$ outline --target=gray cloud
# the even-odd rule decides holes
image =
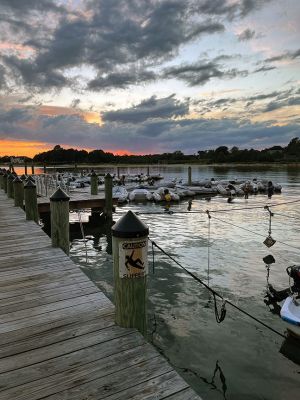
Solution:
[[[188,85],[193,86],[204,84],[213,78],[226,78],[230,79],[234,78],[238,76],[245,76],[249,73],[246,71],[240,71],[234,68],[227,70],[222,70],[218,63],[210,62],[205,63],[197,62],[199,63],[192,64],[182,65],[178,67],[172,67],[164,70],[164,78],[176,78],[185,81]]]
[[[244,30],[241,34],[238,35],[238,40],[241,41],[247,41],[255,37],[255,31],[248,28],[249,29]]]
[[[264,61],[267,62],[272,62],[286,60],[291,59],[295,59],[299,57],[300,55],[300,49],[299,49],[295,51],[289,51],[285,53],[281,54],[280,55],[265,59]]]
[[[108,74],[104,76],[99,76],[89,82],[88,87],[93,90],[103,89],[107,89],[116,88],[123,89],[133,84],[144,83],[155,80],[156,78],[156,74],[149,70],[138,71],[136,68],[131,68],[126,71],[119,72],[115,72]]]
[[[123,110],[119,110],[113,113],[104,113],[104,125],[88,124],[80,115],[67,115],[51,116],[38,114],[38,109],[28,108],[23,108],[7,110],[0,110],[0,138],[36,140],[53,144],[69,143],[73,146],[85,147],[87,143],[91,147],[114,150],[116,151],[121,148],[129,151],[146,153],[174,151],[180,149],[186,153],[193,153],[201,149],[217,147],[221,145],[260,148],[264,146],[279,144],[285,144],[292,138],[299,135],[299,125],[272,126],[269,122],[261,123],[252,123],[247,120],[229,119],[188,119],[184,116],[188,109],[188,104],[178,102],[173,96],[164,99],[150,98],[136,106]],[[182,117],[178,119],[171,118],[178,115]],[[291,101],[299,103],[299,99]]]
[[[221,0],[205,0],[203,1],[199,1],[200,4],[197,5],[197,7],[201,12],[212,15],[226,15],[229,19],[238,18],[242,18],[246,16],[252,12],[258,9],[263,7],[264,5],[273,0],[242,0],[234,2],[227,1]]]
[[[269,66],[265,65],[261,67],[256,69],[255,71],[254,69],[254,73],[264,72],[268,72],[268,71],[276,69],[276,67],[274,66]]]
[[[166,98],[157,99],[155,95],[148,99],[143,101],[139,104],[135,106],[130,108],[107,112],[102,114],[102,120],[112,122],[133,123],[139,123],[147,120],[156,119],[164,119],[186,115],[189,111],[189,106],[188,102],[179,102],[173,95]]]

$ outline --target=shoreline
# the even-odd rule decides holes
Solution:
[[[207,164],[191,162],[192,163],[169,163],[165,164],[161,163],[157,164],[141,163],[133,164],[129,163],[100,163],[102,164],[97,163],[93,164],[89,163],[79,164],[58,164],[56,165],[52,164],[30,163],[26,164],[29,169],[33,165],[37,168],[44,168],[45,165],[47,169],[60,169],[65,168],[69,169],[98,168],[103,168],[112,167],[116,168],[118,167],[123,168],[158,167],[174,167],[178,166],[205,167],[224,168],[241,167],[251,168],[252,167],[256,168],[261,167],[274,167],[278,168],[285,167],[300,167],[300,162],[260,163],[215,163]],[[19,168],[25,168],[25,164],[19,163],[21,164],[15,164],[12,166]],[[0,166],[2,168],[9,167],[9,163],[2,163]]]

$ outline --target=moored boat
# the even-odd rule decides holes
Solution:
[[[135,189],[129,193],[129,200],[134,201],[151,201],[153,198],[153,196],[151,192],[145,189]]]

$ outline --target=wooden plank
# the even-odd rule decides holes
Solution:
[[[7,400],[35,400],[47,398],[51,400],[116,399],[152,399],[195,400],[199,398],[170,366],[138,332],[116,326],[114,322],[114,306],[104,295],[60,249],[52,248],[49,239],[39,226],[32,221],[26,221],[24,211],[13,206],[13,201],[9,199],[0,191],[0,240],[3,245],[0,250],[0,398]],[[99,204],[99,199],[86,193],[73,195],[72,206]]]
[[[190,388],[186,388],[188,389],[183,390],[168,397],[168,400],[201,400],[200,397]]]
[[[30,300],[26,300],[14,297],[12,301],[11,297],[10,299],[0,303],[0,315],[6,313],[15,313],[22,310],[23,311],[30,309],[35,308],[39,306],[71,299],[75,301],[77,297],[81,297],[92,294],[99,293],[98,287],[89,285],[80,289],[73,286],[73,290],[58,291],[60,292],[53,295],[40,297],[39,295],[32,295],[32,298]]]
[[[41,329],[35,330],[31,327],[30,327],[28,335],[28,329],[23,331],[18,331],[19,335],[11,339],[9,343],[5,343],[5,345],[0,347],[0,358],[6,357],[14,355],[47,346],[59,342],[80,336],[111,326],[115,325],[114,318],[114,310],[111,306],[111,308],[97,310],[93,309],[86,313],[71,315],[64,319],[59,319],[49,324],[44,324]]]
[[[187,399],[184,394],[184,392],[188,386],[186,382],[174,371],[171,371],[143,382],[140,384],[131,387],[125,390],[114,394],[109,396],[109,400],[145,400],[150,399],[148,400],[171,398],[175,394],[179,392],[183,394],[182,399]],[[193,398],[199,400],[199,397],[195,397]],[[191,389],[190,393],[194,392]]]
[[[110,356],[145,344],[143,338],[135,333],[128,333],[126,330],[126,335],[113,337],[114,335],[110,336],[108,341],[102,334],[105,330],[97,332],[97,343],[65,354],[60,354],[57,356],[42,362],[33,363],[25,367],[21,367],[16,370],[15,366],[12,371],[1,373],[0,376],[0,391],[16,386],[15,385],[17,374],[18,386],[32,381],[33,377],[38,377],[38,379],[46,378],[46,377],[62,373],[75,367],[83,366],[87,363],[86,369],[90,368],[90,363],[94,363],[97,361],[101,364],[103,359]],[[81,343],[86,344],[87,335],[81,337],[82,339]],[[27,355],[30,357],[31,353]]]
[[[56,358],[61,357],[73,353],[82,349],[86,349],[105,342],[107,346],[111,345],[108,343],[114,339],[129,335],[133,335],[132,344],[135,341],[141,344],[144,342],[143,338],[132,329],[127,329],[112,325],[84,335],[59,342],[40,348],[34,349],[24,353],[4,358],[0,360],[0,370],[1,374],[4,372],[15,370]],[[57,363],[62,361],[56,360]],[[61,368],[59,365],[57,368]]]
[[[16,336],[21,334],[19,331],[21,330],[24,337],[27,337],[37,333],[40,329],[41,332],[49,329],[49,326],[66,318],[78,316],[78,321],[82,316],[82,314],[94,311],[96,312],[104,309],[111,313],[112,305],[108,299],[104,298],[99,301],[94,301],[93,303],[87,302],[76,304],[72,307],[64,308],[43,314],[31,317],[30,319],[24,318],[8,322],[5,324],[0,325],[0,345],[14,341]]]
[[[121,352],[105,358],[100,362],[96,361],[88,364],[90,366],[83,365],[75,366],[72,370],[67,370],[62,373],[39,379],[33,381],[1,392],[1,395],[7,400],[37,400],[43,397],[49,396],[49,400],[54,398],[57,399],[71,400],[82,399],[83,394],[87,398],[93,394],[94,398],[102,399],[125,386],[131,385],[140,379],[146,380],[149,375],[157,376],[170,371],[171,367],[155,353],[150,345],[145,345]],[[102,386],[95,385],[95,380],[102,381]]]
[[[59,301],[27,309],[0,315],[0,324],[5,324],[5,323],[19,320],[24,319],[28,320],[28,318],[32,318],[34,316],[38,316],[62,309],[69,308],[75,305],[77,305],[97,301],[105,301],[106,299],[105,295],[98,291],[94,293],[66,300]]]

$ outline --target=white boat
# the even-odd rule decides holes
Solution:
[[[226,186],[222,184],[218,184],[216,187],[219,194],[223,195],[228,196],[231,194],[233,196],[237,194],[237,192],[235,188],[232,184],[230,184],[227,186]]]
[[[196,195],[196,192],[191,190],[187,187],[179,185],[178,184],[175,188],[175,193],[177,193],[178,194],[180,198],[188,197],[192,197]]]
[[[133,191],[129,193],[129,200],[134,201],[151,201],[153,198],[153,196],[151,192],[145,189],[134,189]]]
[[[290,296],[286,298],[281,309],[280,313],[281,317],[284,321],[288,322],[288,328],[292,333],[300,338],[300,298],[297,299],[293,297],[295,296],[290,295]]]
[[[114,198],[117,198],[117,202],[121,204],[127,202],[128,196],[128,192],[124,186],[114,186],[112,190],[112,194]]]
[[[179,195],[178,194],[171,191],[167,188],[165,187],[161,187],[154,191],[153,194],[153,199],[156,201],[179,201],[180,199]]]

